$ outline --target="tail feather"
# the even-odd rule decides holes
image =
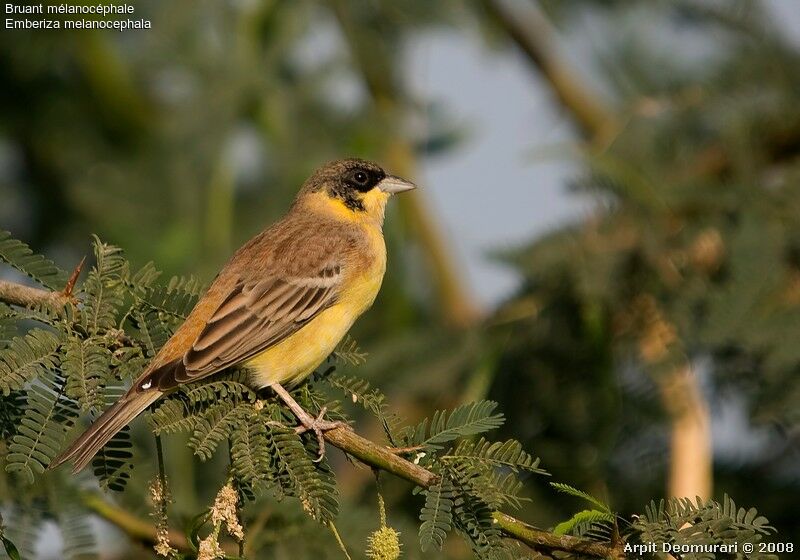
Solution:
[[[125,394],[122,398],[109,408],[79,437],[63,452],[51,462],[48,468],[52,469],[70,460],[74,460],[73,473],[77,473],[85,467],[99,450],[120,430],[137,416],[162,395],[160,391],[152,390],[147,392]]]

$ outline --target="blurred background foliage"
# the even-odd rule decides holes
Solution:
[[[681,404],[694,400],[713,427],[713,474],[698,491],[758,507],[780,531],[784,541],[800,541],[796,516],[800,484],[800,344],[800,52],[782,35],[760,2],[663,1],[642,3],[577,0],[566,2],[484,1],[146,1],[136,3],[136,15],[153,20],[153,31],[136,33],[6,32],[0,38],[0,225],[69,269],[89,250],[89,233],[123,247],[134,264],[153,260],[168,273],[195,275],[207,282],[237,246],[284,212],[298,186],[320,162],[350,154],[377,159],[398,174],[416,175],[419,160],[458,150],[467,133],[431,100],[411,94],[404,71],[404,48],[422,33],[443,29],[466,34],[489,49],[515,48],[553,88],[553,105],[574,122],[574,142],[553,147],[536,158],[569,157],[580,165],[569,187],[594,202],[592,211],[576,221],[510,251],[493,255],[519,274],[520,287],[495,309],[480,309],[465,285],[423,192],[391,209],[385,230],[391,256],[383,292],[353,333],[370,358],[358,371],[389,395],[391,406],[412,419],[479,397],[495,398],[508,418],[504,435],[520,439],[555,477],[604,497],[624,515],[641,511],[648,500],[670,493]],[[363,541],[374,525],[374,490],[369,473],[339,465],[341,491],[348,503],[338,529],[353,542]],[[172,465],[177,515],[187,519],[214,495],[215,464],[198,466],[176,441]],[[554,36],[568,33],[590,19],[603,36],[588,70],[591,89],[555,53]],[[332,543],[317,544],[310,529],[283,535],[280,524],[296,513],[277,507],[268,513],[277,558],[325,555]],[[579,506],[534,480],[522,517],[551,528]],[[389,515],[405,536],[407,558],[420,557],[414,539],[416,510],[395,481],[386,481]],[[132,491],[120,498],[141,508],[147,477],[134,471]],[[662,24],[675,29],[673,45],[653,39],[652,30]],[[460,559],[469,553],[453,542],[446,556]],[[696,390],[673,391],[687,374]],[[359,432],[377,434],[381,428],[365,420]],[[503,184],[486,186],[501,201]],[[319,38],[334,34],[336,49]]]

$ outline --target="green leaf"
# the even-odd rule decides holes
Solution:
[[[138,340],[144,346],[146,350],[147,357],[153,358],[164,345],[171,335],[171,332],[163,318],[157,311],[153,310],[142,311],[137,309],[128,317],[134,328],[134,338]]]
[[[564,535],[569,533],[575,528],[580,525],[590,525],[601,521],[614,522],[614,516],[607,512],[593,509],[587,509],[579,512],[574,515],[568,520],[558,524],[554,529],[554,533],[558,535]]]
[[[198,417],[188,444],[203,461],[210,459],[220,442],[225,441],[229,438],[233,429],[246,418],[250,407],[246,405],[238,405],[234,402],[220,401],[206,408],[203,414]]]
[[[33,492],[26,492],[18,502],[10,504],[9,510],[4,510],[3,515],[8,521],[7,525],[3,527],[2,537],[9,540],[21,558],[30,559],[35,558],[35,553],[39,543],[42,539],[42,535],[44,520],[44,512],[42,507],[35,503]]]
[[[84,340],[72,336],[64,345],[64,357],[62,363],[62,370],[66,378],[66,395],[70,398],[77,401],[82,411],[86,411],[93,408],[100,410],[104,407],[103,389],[108,377],[112,358],[109,350],[103,346],[100,339],[94,337]]]
[[[244,422],[235,427],[231,435],[231,456],[233,472],[239,481],[250,484],[263,480],[270,474],[269,467],[269,450],[267,445],[266,428],[255,412],[251,411],[245,418]]]
[[[156,269],[155,265],[152,261],[148,261],[141,269],[131,275],[129,283],[129,289],[134,290],[132,291],[145,293],[163,273]]]
[[[523,450],[522,445],[516,440],[508,440],[504,442],[489,442],[485,438],[481,438],[477,441],[466,440],[461,442],[448,454],[441,457],[442,461],[461,461],[480,462],[493,467],[505,467],[517,472],[521,470],[539,474],[548,474],[543,469],[539,468],[540,459],[532,456]]]
[[[96,333],[114,328],[117,323],[117,317],[120,313],[126,291],[126,281],[128,274],[128,264],[122,255],[122,249],[102,243],[95,235],[94,244],[96,263],[90,272],[83,286],[83,290],[85,294],[84,309],[84,320],[86,328],[92,333]]]
[[[419,529],[420,546],[424,552],[432,548],[441,549],[446,538],[447,533],[452,530],[452,512],[455,489],[449,479],[442,477],[438,483],[424,491],[426,499],[419,517],[422,522]]]
[[[24,412],[25,402],[25,395],[24,391],[13,391],[9,396],[0,395],[0,439],[6,441],[11,439],[16,432],[22,416]]]
[[[323,378],[324,382],[344,392],[352,401],[370,412],[380,421],[388,439],[393,445],[395,440],[395,430],[400,421],[396,415],[388,411],[386,397],[379,389],[371,387],[369,382],[357,376],[341,376],[337,372],[333,372]]]
[[[327,526],[329,522],[333,521],[338,513],[338,493],[331,473],[326,461],[318,463],[313,462],[299,436],[291,429],[278,426],[267,426],[267,444],[270,450],[270,456],[274,462],[273,471],[282,491],[298,498],[304,511],[321,524]]]
[[[64,442],[66,432],[71,428],[77,415],[74,404],[63,395],[63,380],[56,375],[42,376],[43,385],[35,385],[28,391],[25,411],[17,431],[10,444],[6,467],[7,472],[18,472],[24,476],[29,483],[33,483],[35,474],[41,474],[60,450]]]
[[[562,483],[551,482],[550,485],[559,491],[584,500],[592,504],[602,511],[609,514],[612,513],[608,505],[605,504],[593,496],[585,492],[579,490],[569,485]]]
[[[78,498],[74,496],[64,496],[55,507],[57,514],[56,518],[63,541],[62,552],[63,558],[73,560],[81,560],[96,557],[96,544],[90,521],[90,514],[78,506]]]
[[[11,340],[17,332],[17,315],[15,310],[7,305],[0,303],[0,351],[6,348]]]
[[[181,399],[174,397],[169,397],[162,400],[161,402],[149,417],[150,422],[155,435],[193,431],[205,409],[200,408],[192,410]]]
[[[44,286],[53,290],[61,290],[65,285],[68,277],[67,273],[58,267],[50,260],[33,252],[28,245],[11,237],[10,231],[0,230],[0,259]]]
[[[500,427],[504,421],[504,417],[502,413],[493,414],[498,404],[492,401],[480,401],[460,406],[450,412],[444,411],[436,411],[430,421],[430,428],[428,419],[424,420],[411,430],[406,432],[407,446],[423,445],[432,449],[440,449],[443,443],[485,432]]]
[[[367,353],[362,351],[358,346],[357,341],[348,333],[343,340],[338,344],[333,354],[336,359],[346,364],[357,366],[364,364],[367,358]]]
[[[139,303],[143,306],[145,311],[153,311],[170,316],[176,319],[185,319],[196,304],[203,289],[199,281],[193,278],[172,277],[167,285],[155,285],[149,288],[142,294],[138,294]]]
[[[759,516],[754,508],[747,509],[737,507],[735,503],[729,496],[725,495],[721,503],[711,500],[676,498],[651,502],[646,508],[645,514],[637,517],[631,526],[637,532],[637,540],[655,542],[674,543],[678,542],[683,545],[702,544],[731,544],[743,542],[757,542],[767,535],[774,534],[775,530],[763,516]],[[752,558],[771,559],[775,556],[752,554]]]
[[[190,406],[211,402],[215,402],[221,399],[230,402],[243,402],[254,403],[257,399],[256,393],[246,384],[247,378],[247,373],[238,371],[221,377],[215,377],[213,381],[204,380],[181,387],[180,391],[186,398]]]
[[[21,560],[20,554],[15,544],[7,538],[3,536],[4,537],[0,537],[2,541],[6,554],[8,555],[10,560]]]
[[[472,492],[468,486],[456,480],[457,495],[454,500],[453,515],[456,527],[467,539],[475,555],[479,558],[494,558],[503,548],[500,530],[495,524],[490,506]]]
[[[53,370],[58,364],[58,349],[60,342],[59,336],[53,332],[40,329],[33,329],[23,336],[14,338],[6,349],[0,352],[0,389],[4,395],[8,395],[12,391],[20,389],[27,383],[48,370]]]
[[[125,426],[111,438],[96,455],[92,462],[92,468],[102,487],[117,492],[122,492],[130,478],[130,473],[133,468],[132,460],[133,458],[130,426]]]

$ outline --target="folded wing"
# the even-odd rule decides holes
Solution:
[[[178,384],[199,379],[252,358],[293,334],[335,302],[341,282],[341,266],[330,262],[314,275],[306,277],[272,277],[250,282],[242,282],[235,285],[213,314],[200,334],[182,358],[155,370],[140,385],[145,386],[149,383],[164,392]]]

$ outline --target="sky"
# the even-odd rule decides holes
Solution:
[[[580,214],[586,207],[586,201],[567,195],[564,184],[576,172],[575,165],[565,160],[545,160],[537,155],[537,149],[570,142],[571,134],[568,118],[554,110],[547,87],[536,76],[523,58],[513,51],[490,51],[466,34],[440,33],[420,37],[410,48],[408,72],[412,90],[445,106],[448,115],[468,133],[461,145],[443,155],[423,160],[418,181],[443,222],[445,236],[457,252],[460,266],[475,297],[485,305],[495,303],[513,290],[517,280],[512,271],[486,257],[489,251],[516,247]]]

